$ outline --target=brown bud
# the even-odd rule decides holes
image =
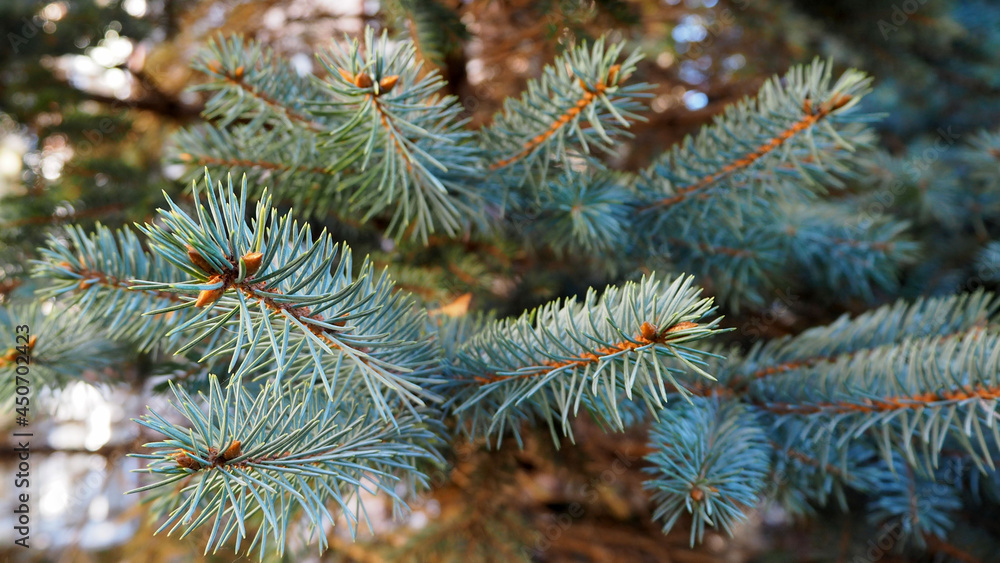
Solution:
[[[379,83],[381,93],[386,93],[391,91],[396,85],[398,81],[399,77],[398,75],[393,75],[382,78]]]
[[[244,67],[241,65],[235,69],[234,75],[237,80],[239,80],[243,77],[244,71]]]
[[[355,76],[350,73],[346,69],[338,68],[338,72],[342,78],[346,81],[350,83],[354,83]]]
[[[37,335],[31,335],[29,339],[28,345],[28,349],[31,350],[34,348],[37,340]]]
[[[698,326],[698,324],[693,322],[681,322],[671,327],[667,330],[665,334],[668,334],[677,332],[691,328],[694,328]]]
[[[643,322],[640,328],[640,332],[643,339],[649,341],[654,339],[657,333],[655,326],[654,326],[648,322]]]
[[[690,496],[693,500],[697,502],[701,501],[704,497],[704,492],[699,488],[693,488],[690,492]]]
[[[242,455],[241,448],[241,441],[234,441],[222,454],[219,458],[220,461],[224,463],[232,460]]]
[[[192,262],[196,266],[206,273],[210,274],[214,274],[216,271],[214,267],[195,249],[189,245],[187,247],[187,251],[189,258]]]
[[[218,300],[223,295],[225,290],[222,287],[217,289],[209,290],[202,290],[199,294],[194,306],[201,308],[211,304]]]
[[[806,98],[803,103],[803,112],[808,115],[813,115],[813,107],[811,99]]]
[[[248,277],[256,274],[259,270],[262,262],[263,254],[260,252],[253,252],[242,255],[242,258],[246,268],[246,274]]]
[[[608,85],[613,85],[615,82],[617,77],[620,70],[620,65],[617,64],[610,67],[607,78],[606,83]]]
[[[840,95],[832,101],[831,104],[831,111],[840,109],[853,99],[850,95]]]
[[[201,308],[211,304],[218,300],[225,292],[225,284],[224,286],[214,289],[207,289],[200,292],[194,306]],[[220,275],[216,274],[209,278],[209,283],[216,283],[222,280]]]
[[[196,471],[201,469],[201,464],[196,460],[190,457],[186,454],[180,454],[176,459],[177,463],[179,467],[187,468]]]
[[[178,156],[180,160],[184,161],[185,162],[189,162],[193,160],[193,156],[188,153],[180,153]]]
[[[354,84],[359,88],[367,88],[371,87],[372,83],[371,77],[367,74],[363,72],[354,77]]]

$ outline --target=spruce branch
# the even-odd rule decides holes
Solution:
[[[116,359],[117,347],[111,342],[102,326],[93,322],[85,316],[70,314],[60,306],[55,306],[47,313],[41,303],[0,307],[0,328],[10,339],[9,348],[0,348],[0,366],[8,375],[0,379],[0,405],[7,406],[14,401],[16,389],[22,385],[30,389],[40,389],[44,386],[60,386],[83,377],[88,370],[98,370],[112,364]],[[27,340],[16,339],[15,335],[23,335]],[[26,369],[18,370],[23,365]]]
[[[668,395],[685,388],[678,378],[687,378],[690,371],[702,377],[713,378],[703,369],[705,353],[688,344],[719,332],[719,319],[703,321],[713,310],[711,298],[699,298],[700,290],[692,285],[693,278],[682,276],[670,281],[645,278],[640,282],[608,287],[601,296],[591,290],[581,303],[574,298],[549,303],[518,318],[496,321],[483,329],[457,351],[453,364],[446,366],[448,382],[439,387],[440,394],[450,397],[447,403],[467,426],[471,434],[497,435],[498,443],[506,430],[512,430],[519,441],[519,423],[527,419],[544,421],[557,439],[555,423],[558,419],[562,434],[572,437],[569,421],[582,404],[609,427],[620,429],[624,427],[618,402],[620,393],[629,401],[642,401],[652,412],[664,406]]]
[[[664,155],[650,172],[645,189],[649,198],[646,209],[649,214],[662,215],[688,201],[708,198],[743,187],[774,190],[778,188],[821,191],[824,183],[835,182],[836,174],[845,172],[856,148],[870,142],[870,137],[859,125],[873,118],[869,115],[852,115],[851,111],[869,88],[870,79],[860,72],[849,69],[832,85],[832,65],[818,60],[811,64],[792,68],[782,80],[776,77],[765,83],[757,97],[729,107],[713,124]]]
[[[875,493],[879,482],[886,478],[883,473],[891,473],[891,469],[879,459],[879,453],[875,447],[862,441],[858,441],[846,447],[840,447],[828,441],[816,440],[799,432],[795,425],[787,424],[768,428],[782,443],[771,441],[774,452],[772,473],[775,477],[766,495],[790,513],[799,517],[816,514],[816,506],[825,507],[834,499],[840,509],[846,512],[850,509],[847,495],[850,490],[867,494]]]
[[[224,128],[208,122],[181,130],[175,134],[172,159],[185,165],[190,172],[183,178],[188,182],[201,181],[205,170],[247,175],[255,198],[261,197],[265,185],[284,185],[279,195],[283,201],[310,216],[333,216],[340,222],[355,225],[361,224],[357,217],[350,215],[347,195],[341,188],[342,174],[328,167],[328,159],[317,147],[317,139],[281,129],[264,130],[246,125],[235,125]]]
[[[888,349],[907,340],[934,337],[942,339],[962,338],[994,321],[1000,308],[1000,301],[993,294],[981,291],[943,298],[922,298],[911,303],[901,300],[854,317],[844,315],[827,325],[810,329],[794,337],[785,337],[758,344],[744,357],[736,359],[720,372],[720,379],[730,387],[738,390],[754,381],[840,361],[881,348]]]
[[[203,116],[225,127],[237,119],[247,120],[256,125],[266,124],[286,129],[303,128],[315,135],[328,130],[333,123],[323,122],[323,118],[309,114],[307,106],[308,102],[319,97],[319,89],[311,79],[298,73],[290,63],[256,41],[247,41],[240,35],[225,37],[220,35],[212,39],[193,61],[192,67],[208,76],[211,80],[192,89],[215,93],[206,103]]]
[[[194,186],[196,207],[194,219],[168,198],[169,209],[160,210],[162,223],[141,226],[155,252],[191,278],[171,284],[137,279],[133,288],[178,294],[182,303],[146,313],[156,315],[189,309],[200,310],[182,323],[175,324],[171,333],[193,332],[197,335],[178,351],[183,351],[212,335],[226,334],[208,354],[230,357],[229,369],[240,375],[258,371],[262,362],[274,362],[262,375],[275,377],[279,383],[289,377],[303,383],[321,382],[331,400],[340,402],[344,388],[358,378],[371,396],[377,410],[386,420],[394,417],[387,393],[397,396],[409,405],[420,404],[430,395],[420,387],[434,361],[429,341],[421,334],[422,322],[409,303],[409,297],[394,292],[386,274],[378,275],[367,259],[355,276],[350,249],[334,243],[326,232],[314,238],[308,225],[298,226],[290,214],[279,218],[267,195],[257,203],[250,225],[246,223],[248,191],[245,177],[238,197],[230,180],[213,188],[211,178],[206,173],[206,205],[202,203],[199,190]]]
[[[175,306],[181,302],[178,295],[154,289],[137,291],[130,288],[136,279],[166,283],[178,282],[183,278],[163,257],[145,250],[133,230],[124,228],[115,232],[99,224],[89,235],[77,226],[69,226],[63,236],[50,235],[47,247],[40,249],[41,258],[34,267],[33,275],[48,282],[40,291],[41,297],[57,297],[75,306],[74,312],[83,320],[105,328],[111,338],[134,343],[140,350],[171,349],[179,340],[169,334],[169,324],[187,322],[193,315],[188,311],[178,310],[169,319],[143,316],[148,311]]]
[[[899,473],[885,472],[883,480],[877,484],[877,493],[867,506],[867,518],[871,524],[896,527],[903,541],[924,549],[929,539],[934,538],[941,540],[949,537],[949,533],[955,525],[955,516],[962,506],[960,491],[951,484],[930,476],[923,476],[909,468]]]
[[[849,490],[875,496],[870,508],[871,521],[898,526],[915,546],[944,536],[952,525],[956,490],[967,482],[992,483],[1000,435],[994,411],[1000,395],[1000,335],[995,321],[999,303],[994,295],[981,291],[971,294],[888,305],[853,318],[845,316],[830,325],[756,346],[747,354],[731,351],[728,362],[710,361],[708,369],[718,374],[722,385],[693,386],[694,401],[727,401],[749,410],[767,433],[774,455],[768,495],[794,514],[809,514],[832,499],[847,510]],[[659,459],[651,472],[677,473],[668,462]],[[690,440],[672,436],[670,453]]]
[[[480,151],[458,115],[461,109],[454,98],[436,95],[443,83],[437,73],[422,74],[411,42],[390,44],[385,34],[377,41],[370,27],[363,43],[353,41],[346,50],[329,50],[318,57],[329,73],[326,77],[300,76],[290,64],[255,42],[245,42],[239,37],[217,39],[200,56],[194,66],[214,79],[201,88],[217,92],[207,104],[205,117],[213,122],[179,131],[172,160],[186,166],[192,180],[203,165],[218,173],[236,165],[262,183],[274,176],[280,179],[278,197],[287,198],[308,216],[333,213],[344,218],[360,214],[361,222],[387,215],[389,235],[426,240],[431,233],[444,232],[453,236],[474,226],[485,227],[484,203],[493,197],[479,178]]]
[[[447,57],[461,48],[463,41],[469,39],[469,34],[457,11],[443,5],[437,0],[399,0],[399,4],[406,14],[406,23],[417,51],[421,59],[438,68],[443,66]]]
[[[511,212],[510,219],[513,224],[527,223],[526,233],[529,241],[540,241],[560,254],[576,255],[594,252],[613,260],[622,243],[628,239],[629,217],[633,195],[624,184],[623,179],[612,173],[597,169],[574,173],[565,173],[556,180],[549,182],[536,201],[524,203],[520,208]]]
[[[156,481],[129,492],[155,491],[153,513],[166,519],[157,531],[182,531],[181,538],[202,526],[212,526],[205,552],[215,551],[233,537],[238,551],[248,542],[246,553],[257,549],[261,558],[272,548],[283,554],[291,525],[304,519],[308,534],[322,552],[326,546],[325,524],[334,525],[331,503],[342,509],[353,537],[365,516],[358,494],[362,491],[387,494],[398,511],[406,508],[394,487],[404,477],[412,483],[423,484],[424,476],[414,467],[417,460],[441,461],[433,446],[436,436],[420,416],[401,415],[392,425],[381,422],[377,413],[356,403],[348,410],[339,411],[335,405],[303,389],[279,393],[272,381],[253,395],[236,376],[223,390],[216,377],[211,375],[209,394],[196,399],[173,385],[175,408],[187,422],[181,426],[152,411],[137,422],[163,435],[163,440],[144,445],[154,453],[129,455],[150,460],[149,465],[138,471],[150,474]]]
[[[714,228],[691,232],[686,236],[667,236],[663,254],[650,252],[649,267],[661,271],[690,271],[699,272],[700,277],[712,281],[714,294],[720,302],[737,312],[745,304],[764,306],[771,291],[782,281],[793,276],[787,271],[789,259],[783,237],[774,236],[770,221],[747,220],[736,224],[721,220]]]
[[[755,504],[765,485],[764,481],[769,467],[770,447],[753,411],[736,402],[697,397],[687,401],[678,401],[660,413],[661,420],[651,429],[650,440],[655,452],[646,457],[654,466],[643,470],[652,475],[643,486],[653,491],[651,499],[656,506],[653,516],[655,520],[664,520],[663,531],[669,531],[684,512],[690,513],[693,518],[690,536],[691,546],[702,540],[706,524],[731,533],[733,524],[746,518],[744,511]]]
[[[496,115],[491,125],[482,131],[481,145],[487,153],[492,170],[503,170],[503,181],[514,186],[544,182],[547,170],[554,163],[569,168],[571,156],[591,154],[593,149],[611,153],[615,139],[626,135],[630,120],[645,120],[637,111],[641,107],[637,100],[648,96],[645,84],[624,84],[642,56],[637,50],[618,62],[623,44],[606,44],[604,37],[589,45],[584,41],[545,67],[541,78],[529,81],[527,91],[518,99],[505,100],[503,112]]]
[[[842,298],[856,296],[870,302],[875,300],[875,290],[892,291],[898,289],[900,273],[905,265],[913,264],[919,255],[917,243],[907,236],[908,223],[880,217],[858,222],[857,211],[847,206],[825,202],[785,205],[778,218],[770,224],[772,234],[781,239],[794,266],[809,287],[819,287],[838,292]]]
[[[910,464],[935,464],[946,442],[967,453],[982,466],[994,468],[990,444],[1000,441],[1000,430],[992,414],[1000,394],[1000,333],[995,325],[970,327],[964,334],[906,339],[899,343],[837,358],[833,363],[822,362],[755,380],[747,390],[748,401],[779,417],[789,417],[801,424],[800,431],[817,440],[828,439],[841,445],[868,433],[886,456],[895,451],[902,453]]]
[[[765,305],[773,288],[808,287],[830,291],[842,298],[857,297],[873,302],[877,291],[892,291],[898,288],[901,270],[917,258],[917,244],[908,237],[907,223],[882,217],[861,221],[854,208],[828,202],[786,202],[775,203],[759,209],[745,208],[739,203],[716,205],[712,211],[711,229],[696,221],[684,237],[667,233],[662,246],[646,245],[641,252],[653,254],[650,266],[670,270],[697,271],[713,281],[714,292],[719,299],[735,310],[746,304],[760,307]],[[669,252],[668,256],[656,256],[660,247]]]
[[[475,188],[480,154],[458,116],[461,109],[454,97],[439,98],[436,93],[443,84],[436,71],[421,76],[422,63],[415,61],[415,48],[411,42],[402,42],[393,53],[385,33],[376,41],[373,29],[367,28],[363,45],[355,40],[346,50],[330,50],[318,56],[330,76],[320,83],[327,97],[312,103],[312,113],[330,116],[344,124],[329,133],[320,148],[337,149],[328,167],[337,171],[351,169],[352,173],[344,178],[342,188],[352,191],[352,205],[364,212],[366,219],[395,203],[388,233],[399,236],[406,232],[424,241],[439,228],[452,236],[470,225],[466,219],[480,212],[482,194]]]
[[[1000,282],[1000,241],[993,241],[984,246],[978,254],[976,258],[976,272],[985,282]]]

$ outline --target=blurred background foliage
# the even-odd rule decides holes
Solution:
[[[901,294],[949,293],[997,283],[997,246],[987,244],[997,227],[989,223],[998,174],[975,174],[998,164],[974,160],[983,154],[1000,155],[1000,139],[976,132],[1000,126],[1000,5],[990,0],[632,0],[392,0],[388,1],[288,0],[3,0],[0,15],[0,303],[35,289],[27,273],[37,245],[66,224],[117,226],[151,219],[163,192],[183,199],[182,168],[166,158],[171,132],[198,119],[206,99],[188,88],[204,79],[188,66],[197,51],[216,34],[242,33],[289,57],[300,73],[321,72],[311,53],[368,25],[387,29],[392,37],[413,36],[428,67],[440,70],[474,128],[490,122],[494,113],[572,41],[607,33],[646,52],[635,79],[656,85],[647,116],[610,164],[634,172],[718,114],[723,107],[755,92],[767,77],[817,56],[833,58],[838,71],[855,66],[876,77],[865,110],[887,113],[875,126],[882,145],[857,193],[893,194],[881,204],[886,212],[910,219],[926,253],[904,276]],[[452,453],[454,465],[404,524],[377,521],[378,537],[353,543],[333,531],[327,561],[616,561],[732,561],[849,560],[854,554],[839,551],[858,525],[835,513],[806,528],[764,510],[731,539],[711,535],[697,550],[688,549],[685,530],[664,538],[652,520],[638,470],[647,451],[642,427],[625,435],[608,435],[579,419],[576,448],[553,449],[546,436],[519,449],[486,452],[481,444],[459,444]],[[151,536],[137,506],[119,494],[132,483],[124,453],[147,440],[128,420],[157,398],[142,396],[149,359],[138,355],[115,380],[129,382],[98,393],[84,383],[51,393],[51,408],[36,424],[48,443],[37,450],[41,506],[29,559],[52,561],[231,561],[234,554],[199,555],[200,543]],[[371,231],[331,221],[327,226],[392,270],[402,287],[446,311],[473,307],[508,314],[612,280],[603,265],[503,243],[432,238],[429,245],[390,243]],[[871,304],[830,303],[820,295],[780,293],[772,305],[727,318],[734,339],[744,344],[801,330]],[[915,209],[911,193],[936,190],[945,209]],[[285,557],[291,562],[317,558],[311,549],[300,546]],[[11,526],[0,516],[3,556]],[[0,464],[14,459],[11,447],[2,448]]]

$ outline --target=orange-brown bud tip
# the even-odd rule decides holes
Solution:
[[[201,464],[196,460],[190,457],[186,454],[180,454],[176,459],[178,466],[181,467],[186,468],[197,471],[201,468]]]
[[[240,79],[243,77],[244,71],[244,67],[241,65],[235,69],[234,75],[236,79]]]
[[[247,276],[253,276],[259,271],[262,261],[263,253],[259,252],[253,252],[244,254],[242,258],[246,268],[246,272]]]
[[[620,69],[620,65],[617,64],[610,67],[606,81],[607,85],[613,85],[617,79]]]
[[[201,308],[211,304],[218,300],[225,292],[225,286],[214,289],[207,289],[200,292],[194,306]],[[214,283],[220,281],[221,277],[217,275],[213,275],[208,281]]]
[[[646,340],[652,340],[656,336],[657,332],[655,326],[647,322],[643,322],[640,328],[640,332],[642,337]]]
[[[385,93],[391,91],[396,85],[399,79],[399,75],[393,75],[382,78],[379,83],[381,92]]]
[[[28,345],[28,349],[31,350],[34,348],[37,341],[37,335],[31,335],[29,339]]]
[[[840,95],[832,101],[831,110],[836,110],[841,108],[851,101],[852,97],[849,95]]]
[[[693,322],[682,322],[674,325],[668,329],[664,334],[668,334],[677,332],[691,328],[694,328],[698,326],[698,324]]]
[[[354,77],[351,73],[344,69],[338,68],[337,70],[341,77],[347,82],[354,83]]]
[[[188,255],[193,264],[206,273],[211,274],[215,273],[215,270],[209,262],[196,250],[192,246],[188,245],[187,250]]]
[[[234,441],[223,453],[221,457],[221,461],[226,462],[232,460],[242,455],[241,448],[241,441]]]
[[[690,492],[690,496],[695,502],[701,501],[704,497],[704,492],[699,488],[693,488]]]
[[[367,74],[363,72],[354,77],[354,84],[359,88],[367,88],[371,87],[372,83],[371,77]]]

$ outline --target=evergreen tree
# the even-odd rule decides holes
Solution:
[[[206,76],[204,120],[175,134],[166,161],[185,167],[190,193],[166,194],[158,216],[120,228],[73,226],[50,237],[32,271],[52,312],[14,302],[0,311],[5,335],[29,324],[31,341],[0,358],[6,367],[30,355],[32,385],[58,387],[83,368],[95,369],[121,347],[146,353],[176,412],[151,411],[136,422],[160,437],[132,454],[148,477],[139,489],[159,530],[183,536],[204,530],[205,552],[231,548],[266,560],[301,539],[322,551],[329,547],[327,527],[346,523],[352,536],[372,525],[361,493],[384,495],[403,513],[462,436],[499,448],[510,438],[523,448],[525,433],[544,428],[558,447],[574,440],[573,420],[587,414],[609,433],[649,423],[645,476],[654,518],[668,531],[683,522],[693,546],[709,527],[728,532],[764,501],[807,519],[835,507],[895,533],[893,548],[902,553],[956,555],[952,544],[959,531],[978,535],[970,550],[991,544],[995,528],[966,518],[977,510],[995,514],[999,496],[997,404],[1000,392],[1000,302],[989,291],[940,292],[920,270],[949,256],[920,242],[929,232],[978,234],[977,269],[985,273],[996,259],[998,135],[985,132],[936,163],[954,173],[909,179],[905,162],[876,150],[875,116],[864,108],[872,79],[818,59],[765,81],[756,96],[737,103],[636,174],[608,164],[643,114],[651,86],[634,80],[643,54],[604,37],[571,45],[483,128],[472,130],[438,72],[423,62],[418,45],[367,29],[363,38],[317,53],[321,71],[307,76],[260,42],[221,35],[203,50],[193,65]],[[441,240],[519,248],[601,270],[616,282],[503,318],[480,312],[451,316],[433,291],[440,280],[426,264],[385,264]],[[763,308],[788,288],[817,295],[817,301],[869,305],[871,310],[790,336],[730,348],[719,306],[730,312]],[[462,31],[452,19],[444,34],[430,60],[440,62]],[[902,177],[907,183],[882,212],[870,206]],[[19,392],[5,378],[0,398],[10,407]],[[357,260],[345,237],[368,252]]]

